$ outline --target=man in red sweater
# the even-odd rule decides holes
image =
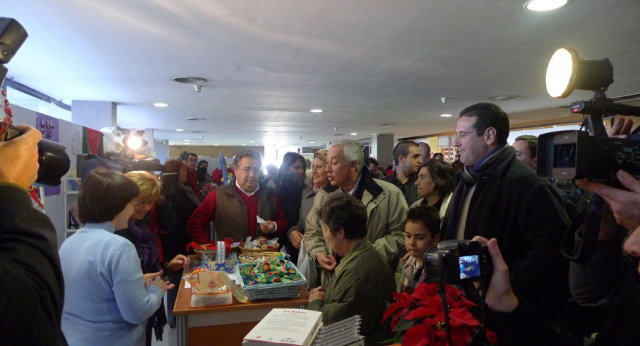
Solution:
[[[187,167],[187,184],[193,191],[198,199],[201,201],[205,198],[204,197],[201,192],[197,179],[197,164],[198,158],[197,154],[193,153],[188,153],[184,159],[184,161]]]
[[[192,215],[186,224],[186,228],[193,241],[201,244],[212,242],[208,232],[209,223],[213,221],[218,240],[228,237],[236,241],[245,240],[248,235],[254,238],[261,236],[268,238],[276,237],[287,228],[286,217],[273,188],[267,186],[259,182],[262,161],[259,153],[252,150],[244,150],[236,155],[233,164],[236,176],[228,184],[216,189],[214,193],[209,193]],[[258,222],[258,216],[264,221]]]

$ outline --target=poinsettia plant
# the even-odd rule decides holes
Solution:
[[[443,302],[438,292],[438,284],[420,282],[412,294],[406,292],[400,293],[393,293],[395,300],[388,308],[383,315],[383,322],[391,317],[391,327],[394,333],[394,343],[400,343],[404,345],[418,346],[423,345],[448,345]],[[446,297],[450,328],[453,345],[458,346],[468,345],[473,335],[477,334],[484,326],[470,312],[471,308],[477,305],[465,298],[460,290],[450,285],[445,285]],[[487,343],[497,344],[497,338],[495,334],[487,330]]]
[[[212,182],[213,183],[208,183],[204,184],[201,188],[201,194],[204,196],[208,195],[210,192],[214,191],[217,187],[217,185],[216,184]]]

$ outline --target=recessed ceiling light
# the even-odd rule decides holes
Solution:
[[[355,136],[358,134],[355,132],[350,133],[351,136]]]
[[[444,117],[452,117],[452,114],[442,114],[439,116]]]
[[[311,109],[310,112],[315,113],[322,113],[323,111],[323,109]]]
[[[277,133],[273,131],[269,131],[269,132],[266,133],[270,135],[274,135]]]
[[[314,141],[309,141],[309,143],[314,144],[316,142]]]
[[[490,99],[498,101],[519,100],[523,100],[523,96],[517,95],[499,95],[497,96],[491,97]]]
[[[190,84],[202,84],[208,81],[204,78],[200,77],[172,77],[172,80],[176,82]]]
[[[178,128],[176,128],[175,131],[178,132],[184,132],[184,129]]]
[[[169,106],[169,104],[161,102],[157,102],[153,104],[156,107],[161,108],[165,108]]]
[[[248,141],[251,143],[252,143],[256,142],[253,140]]]
[[[525,3],[524,7],[529,10],[534,11],[547,11],[554,10],[563,6],[567,4],[568,0],[530,0]]]

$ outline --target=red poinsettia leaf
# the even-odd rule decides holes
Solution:
[[[450,324],[453,326],[456,325],[464,325],[476,327],[479,326],[479,323],[476,319],[468,310],[460,309],[452,309],[449,313]]]
[[[445,290],[447,297],[447,298],[451,298],[455,299],[459,297],[463,296],[463,292],[457,288],[451,285],[445,285]]]
[[[413,301],[413,299],[408,293],[404,292],[400,293],[392,292],[394,299],[403,303],[406,308],[410,307],[410,306]]]
[[[433,307],[437,311],[441,311],[444,309],[442,301],[440,297],[438,296],[434,296],[432,297],[425,297],[424,300],[418,303],[418,306],[428,306]]]
[[[410,320],[422,318],[430,316],[432,316],[438,312],[442,308],[438,309],[437,307],[430,305],[423,305],[409,312],[405,317],[405,319],[409,319]]]
[[[464,346],[468,345],[469,342],[471,337],[471,330],[468,328],[463,327],[459,327],[457,328],[452,328],[452,341],[454,346]]]
[[[394,313],[399,309],[403,307],[405,305],[401,302],[394,302],[396,303],[392,303],[384,313],[382,318],[382,322],[386,320]]]
[[[420,282],[415,289],[411,296],[413,298],[420,303],[429,297],[437,296],[438,290],[438,285],[433,283]]]
[[[473,303],[463,296],[459,296],[458,298],[451,303],[452,306],[462,308],[469,309],[473,307],[477,306],[477,304]]]
[[[427,334],[429,330],[434,328],[425,324],[418,324],[413,327],[407,330],[402,341],[402,346],[415,346],[428,345]]]

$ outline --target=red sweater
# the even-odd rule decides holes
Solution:
[[[192,240],[200,244],[212,243],[213,242],[210,238],[208,230],[209,223],[215,219],[217,203],[216,198],[216,193],[209,193],[190,217],[186,225],[186,229]],[[258,210],[258,191],[251,196],[248,196],[234,185],[237,192],[244,202],[247,207],[247,218],[249,230],[249,234],[253,237],[257,222],[256,218]],[[275,237],[278,236],[287,228],[286,218],[284,211],[278,199],[276,197],[277,213],[277,220],[269,220],[275,222],[277,226],[277,231],[271,234]]]
[[[187,184],[194,192],[197,198],[201,201],[205,198],[204,197],[200,191],[200,188],[197,179],[197,175],[195,170],[190,170],[192,169],[187,168]]]

